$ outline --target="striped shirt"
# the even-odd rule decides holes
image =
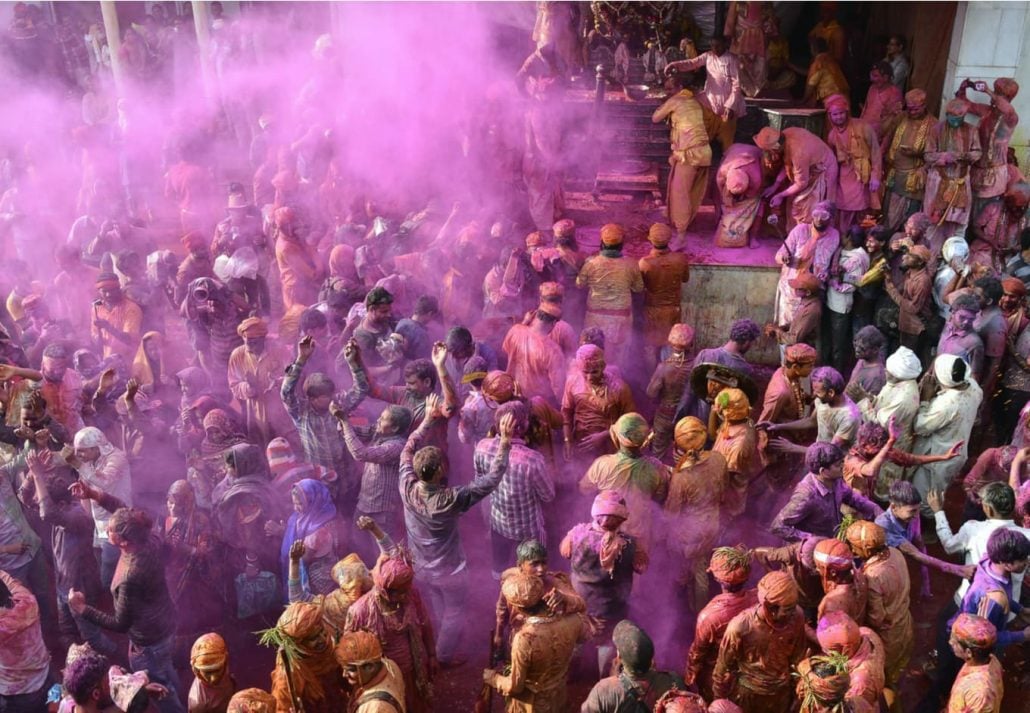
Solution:
[[[406,441],[404,435],[394,435],[383,438],[372,434],[372,429],[362,429],[363,433],[359,435],[354,428],[342,430],[346,446],[355,460],[364,464],[357,507],[361,512],[368,513],[400,512],[402,507],[398,486],[400,467],[400,456]],[[371,440],[367,445],[363,440],[362,436]]]
[[[508,539],[519,541],[532,538],[545,540],[543,505],[552,501],[555,496],[554,478],[543,455],[525,445],[523,441],[514,439],[508,458],[507,473],[491,497],[490,519],[492,530]],[[499,438],[487,438],[480,441],[475,450],[474,461],[477,477],[481,477],[489,471],[499,449]]]

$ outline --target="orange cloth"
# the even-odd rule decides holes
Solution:
[[[113,355],[120,355],[127,364],[132,362],[140,337],[142,318],[142,312],[139,306],[124,296],[123,300],[110,309],[103,304],[94,306],[92,313],[91,326],[91,336],[93,340],[101,343],[102,357],[106,358]],[[107,321],[116,329],[127,334],[129,338],[125,341],[115,338],[108,332],[99,328],[96,323],[98,319]]]
[[[273,350],[267,348],[261,355],[252,355],[243,345],[233,350],[228,361],[228,382],[230,390],[240,405],[245,419],[248,433],[254,442],[266,445],[274,436],[282,436],[288,439],[295,436],[296,430],[286,411],[279,393],[286,360]]]
[[[989,662],[985,665],[976,666],[969,663],[964,664],[951,688],[946,713],[1000,713],[1004,694],[1003,671],[1001,664],[995,656],[991,655]]]
[[[297,304],[307,306],[315,303],[320,272],[307,248],[299,243],[280,237],[276,243],[275,254],[279,271],[284,307],[289,308]]]
[[[538,396],[557,406],[564,387],[565,369],[565,359],[560,347],[549,336],[536,332],[532,327],[520,324],[512,325],[503,342],[502,348],[508,357],[507,371],[519,386],[522,395],[528,398]]]
[[[910,657],[913,644],[913,623],[910,608],[910,579],[904,555],[895,548],[889,548],[867,560],[862,570],[865,575],[868,587],[866,622],[883,640],[886,655],[885,664],[886,686],[894,688]]]
[[[646,345],[659,347],[665,344],[671,328],[680,321],[681,313],[682,287],[689,279],[689,259],[682,253],[653,249],[648,255],[640,259],[638,264],[644,287],[644,337]]]

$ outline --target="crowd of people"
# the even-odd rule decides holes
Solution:
[[[510,713],[663,711],[667,713],[1001,712],[1006,678],[1001,661],[1019,663],[1030,635],[1021,586],[1030,551],[1030,360],[1028,187],[1007,145],[1017,124],[1014,79],[963,83],[940,123],[929,117],[925,92],[894,88],[890,62],[877,63],[860,119],[844,93],[827,93],[828,135],[764,128],[748,143],[732,142],[743,103],[732,42],[717,38],[708,53],[668,65],[671,96],[654,116],[673,125],[667,221],[650,224],[644,257],[629,257],[642,238],[621,224],[591,229],[563,216],[560,125],[547,120],[566,66],[546,20],[515,82],[525,94],[524,190],[475,209],[476,186],[461,196],[401,196],[354,176],[318,96],[329,85],[331,44],[320,38],[313,79],[250,127],[252,138],[227,160],[225,136],[185,119],[168,131],[163,151],[129,142],[124,124],[74,122],[74,162],[61,166],[66,192],[47,190],[41,146],[29,143],[8,152],[0,210],[5,300],[0,311],[0,711],[255,713],[417,713],[456,709],[434,694],[451,671],[483,664],[479,713],[498,695]],[[789,229],[774,257],[781,270],[771,323],[737,319],[721,345],[701,349],[681,307],[691,261],[682,248],[704,197],[715,146],[716,244],[742,248],[782,221]],[[267,686],[240,689],[229,661],[260,644],[275,651]],[[937,646],[925,682],[914,680],[914,608],[932,607]],[[489,661],[465,634],[471,611],[490,611],[494,621]],[[780,347],[775,372],[748,360],[762,342]],[[933,598],[930,569],[954,584],[954,596]],[[693,93],[684,73],[707,68],[705,89]],[[465,156],[492,156],[486,131],[470,149]],[[593,686],[583,702],[569,696],[573,680]],[[681,649],[687,654],[674,671],[657,667]],[[492,164],[468,162],[476,182]],[[745,3],[736,27],[752,27]]]

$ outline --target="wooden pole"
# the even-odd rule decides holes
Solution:
[[[112,71],[116,92],[119,97],[125,97],[125,79],[120,57],[121,38],[116,3],[112,0],[101,0],[100,4],[109,52]]]

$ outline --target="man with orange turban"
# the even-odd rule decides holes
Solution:
[[[749,244],[753,247],[759,247],[756,239],[761,222],[758,218],[761,211],[761,195],[763,188],[762,149],[750,144],[732,144],[725,153],[716,174],[716,184],[721,200],[721,214],[715,237],[716,247],[737,248]]]
[[[949,643],[955,653],[964,663],[952,687],[946,709],[947,713],[999,713],[1004,693],[1002,665],[992,653],[997,640],[997,630],[991,622],[982,617],[962,612],[954,621]]]
[[[724,498],[723,512],[731,518],[740,517],[746,508],[751,480],[759,473],[761,467],[758,445],[758,436],[751,419],[751,406],[747,395],[741,389],[727,388],[716,396],[709,424],[710,435],[716,418],[722,421],[717,430],[713,451],[721,454],[726,460],[728,476],[728,488]]]
[[[542,580],[537,576],[520,572],[506,579],[502,586],[502,592],[508,604],[524,616],[525,623],[512,637],[510,673],[505,674],[489,669],[483,671],[483,682],[496,689],[505,697],[505,713],[530,713],[546,711],[561,711],[565,709],[568,673],[574,651],[586,632],[586,618],[580,613],[555,614],[550,612],[544,597],[545,592]]]
[[[774,182],[761,196],[769,200],[769,208],[776,209],[789,198],[788,223],[787,228],[791,229],[799,222],[811,223],[813,206],[822,201],[836,199],[838,166],[835,154],[819,137],[803,128],[791,127],[780,131],[766,126],[755,135],[754,142],[763,152],[763,163],[779,172]]]
[[[856,704],[848,705],[844,703],[850,684],[850,677],[845,664],[840,658],[813,656],[800,662],[797,667],[798,682],[796,690],[800,704],[799,713],[873,713],[876,709],[859,700]]]
[[[722,639],[713,676],[713,692],[716,697],[729,699],[749,713],[781,713],[789,708],[792,701],[792,667],[801,661],[808,648],[803,614],[797,606],[798,590],[791,576],[785,572],[771,572],[761,579],[758,586],[758,604],[743,611],[731,620]]]
[[[381,644],[383,655],[396,664],[403,678],[406,713],[427,713],[432,710],[432,680],[437,670],[435,638],[428,612],[417,589],[413,586],[414,570],[409,562],[398,554],[380,555],[372,572],[373,588],[352,604],[347,614],[344,637],[350,632],[367,631],[375,635]]]
[[[99,299],[92,306],[90,335],[93,342],[100,350],[103,358],[120,355],[126,364],[130,365],[140,340],[142,325],[142,312],[140,307],[124,295],[118,277],[112,273],[101,273],[95,283]]]
[[[696,622],[694,639],[688,652],[684,679],[688,685],[695,685],[706,699],[712,698],[712,676],[722,639],[730,622],[740,613],[758,604],[757,589],[746,587],[751,571],[749,552],[740,548],[718,547],[712,554],[708,570],[721,588],[721,593],[709,601],[700,612]]]
[[[313,713],[329,713],[344,694],[340,683],[339,668],[333,654],[332,641],[323,623],[320,606],[305,602],[296,602],[288,605],[273,629],[263,633],[262,641],[277,646],[276,666],[272,673],[272,696],[276,699],[276,711],[287,711],[300,708]]]
[[[909,606],[910,600],[910,582],[907,564],[904,556],[899,550],[886,546],[886,530],[872,522],[860,521],[851,525],[846,532],[847,541],[854,555],[863,561],[861,567],[868,585],[867,614],[866,622],[883,640],[886,654],[885,665],[886,686],[895,692],[901,674],[909,661],[913,644],[913,621]]]
[[[343,676],[350,686],[352,692],[351,703],[347,710],[352,713],[382,713],[386,711],[404,713],[403,702],[405,695],[404,680],[395,663],[384,656],[381,644],[375,635],[367,631],[355,631],[344,634],[335,648],[335,657],[341,668]]]
[[[825,615],[818,620],[816,635],[820,646],[825,654],[829,655],[835,653],[845,655],[848,660],[847,667],[851,682],[844,700],[862,699],[871,706],[878,706],[885,687],[884,663],[885,659],[885,649],[882,641],[876,633],[867,627],[861,627],[843,611],[835,611]]]
[[[945,118],[930,129],[927,139],[925,155],[928,171],[922,211],[929,215],[934,226],[928,234],[931,244],[940,245],[946,237],[963,234],[970,220],[972,204],[971,167],[979,161],[983,153],[977,129],[964,120],[970,109],[969,103],[963,99],[953,99],[945,106]]]
[[[672,325],[668,332],[667,342],[670,349],[669,356],[657,366],[646,389],[647,396],[657,403],[652,426],[654,434],[651,445],[652,453],[659,459],[664,457],[671,441],[676,411],[691,373],[694,330],[689,324],[678,323]]]
[[[198,638],[193,644],[190,655],[190,665],[195,677],[189,692],[188,707],[190,713],[218,713],[225,710],[237,687],[235,679],[228,671],[228,650],[224,639],[216,633],[208,633]]]
[[[837,226],[842,235],[846,233],[856,219],[867,209],[879,210],[879,191],[882,174],[881,150],[874,126],[862,120],[851,117],[848,99],[840,94],[835,94],[823,100],[830,125],[826,141],[834,152],[839,163],[837,194]]]
[[[672,75],[666,81],[666,88],[671,95],[652,115],[652,123],[669,121],[671,125],[670,133],[671,151],[669,162],[671,169],[668,180],[667,197],[669,219],[675,229],[678,240],[681,244],[701,204],[707,182],[708,170],[712,160],[712,152],[709,143],[711,137],[706,128],[705,109],[691,90],[685,88],[681,75]],[[735,107],[726,107],[726,120],[736,124]],[[736,86],[741,113],[743,113],[743,98],[739,91],[739,82]],[[693,60],[702,63],[707,54]]]
[[[917,88],[905,93],[905,111],[897,127],[884,140],[886,184],[887,189],[884,194],[885,224],[890,232],[898,230],[911,215],[922,210],[927,174],[925,166],[925,153],[929,134],[935,120],[927,114],[927,99],[925,91]]]
[[[669,251],[669,242],[672,237],[672,230],[667,224],[655,223],[649,229],[648,240],[653,246],[651,252],[639,260],[639,269],[642,276],[644,288],[644,355],[646,368],[652,369],[657,362],[659,349],[664,345],[670,329],[681,320],[682,308],[682,287],[689,279],[689,261],[685,253]]]
[[[263,690],[255,688],[248,688],[234,694],[228,705],[226,713],[277,713],[277,703],[275,698]]]
[[[855,570],[852,552],[847,544],[835,538],[827,538],[816,545],[813,556],[816,568],[820,575],[825,595],[820,602],[817,613],[819,619],[831,612],[844,612],[856,621],[864,621],[867,607],[867,587],[863,573]]]
[[[651,501],[664,501],[667,490],[667,467],[644,451],[652,432],[644,417],[637,413],[628,413],[620,416],[610,429],[610,436],[617,449],[616,453],[596,457],[579,484],[580,493],[591,495],[600,491],[615,491],[625,498],[628,509],[628,517],[624,528],[627,533],[636,537],[645,550],[650,548],[651,526],[654,515]]]
[[[549,305],[552,314],[557,313],[558,318],[549,336],[560,347],[565,358],[571,357],[578,345],[578,334],[571,324],[563,318],[565,294],[565,287],[562,283],[550,281],[542,283],[538,289],[540,300],[538,309],[544,309],[544,305]]]
[[[668,492],[664,505],[667,537],[665,541],[675,572],[673,580],[684,604],[692,611],[699,612],[708,600],[709,583],[706,568],[707,557],[724,523],[720,520],[720,508],[727,485],[727,470],[726,459],[721,453],[705,450],[708,433],[703,423],[695,417],[689,416],[680,420],[675,426],[675,466],[669,479]]]
[[[607,352],[612,361],[620,365],[625,365],[632,329],[632,294],[643,291],[644,285],[639,267],[636,261],[621,254],[626,233],[622,226],[612,223],[601,227],[601,252],[586,260],[576,279],[576,286],[587,291],[586,314],[584,328],[597,327],[605,332]]]
[[[244,343],[233,350],[229,358],[228,371],[229,388],[243,412],[248,433],[252,441],[263,447],[276,436],[281,436],[290,441],[297,453],[304,448],[297,435],[297,430],[287,413],[280,394],[283,373],[287,362],[277,349],[269,349],[267,344],[268,326],[260,317],[250,317],[239,324],[237,331]]]

